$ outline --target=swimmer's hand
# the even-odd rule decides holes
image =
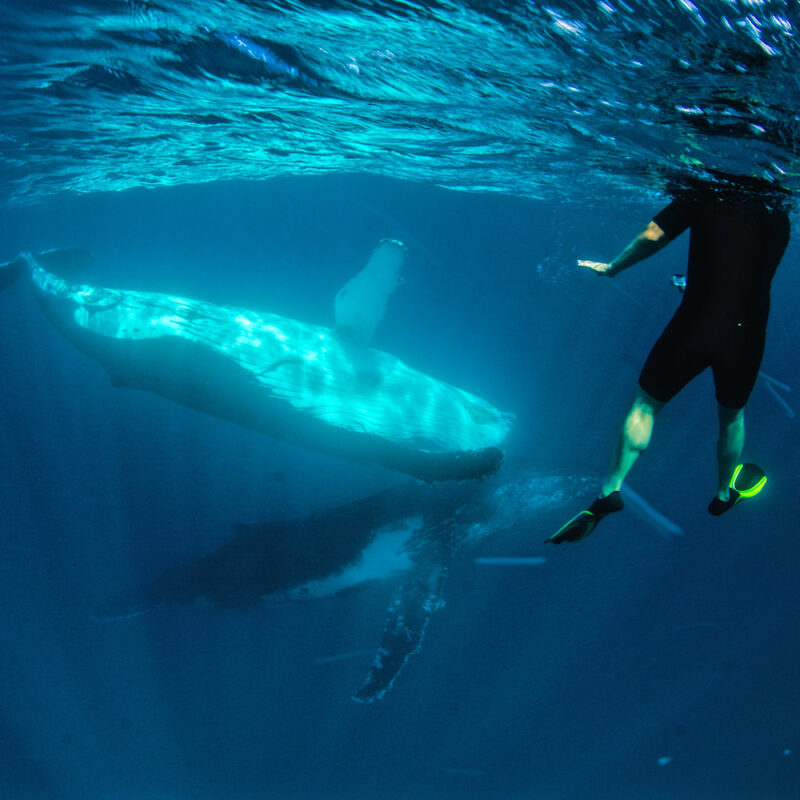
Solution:
[[[600,275],[606,275],[610,277],[614,274],[611,263],[599,262],[587,260],[578,260],[576,264],[580,267],[584,267],[589,269]]]

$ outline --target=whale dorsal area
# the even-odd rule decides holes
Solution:
[[[389,296],[402,281],[400,274],[405,260],[406,250],[405,246],[396,240],[384,239],[378,244],[365,267],[344,285],[335,298],[336,333],[363,347],[369,345],[375,329],[384,316]]]

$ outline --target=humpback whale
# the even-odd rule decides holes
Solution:
[[[24,253],[0,267],[0,290],[28,272],[40,303],[52,323],[74,346],[107,369],[113,385],[141,389],[294,444],[356,462],[377,464],[428,481],[478,478],[498,470],[502,459],[501,447],[514,418],[480,398],[412,368],[391,355],[368,346],[390,295],[399,282],[406,249],[401,243],[385,239],[376,247],[366,267],[344,286],[335,300],[336,325],[334,329],[273,314],[159,293],[102,288],[70,283],[52,272],[67,261],[74,251],[49,251],[35,255]]]
[[[167,568],[145,584],[105,601],[94,613],[100,619],[120,619],[134,616],[168,605],[212,604],[220,608],[245,609],[270,601],[307,600],[332,596],[369,581],[383,580],[393,582],[393,591],[379,648],[362,686],[352,695],[355,700],[368,703],[384,697],[410,657],[419,651],[431,614],[444,605],[443,590],[452,559],[496,533],[529,527],[543,511],[571,503],[593,487],[590,478],[523,469],[512,471],[507,468],[483,481],[440,484],[405,483],[341,506],[282,522],[235,524],[233,538],[212,553]]]

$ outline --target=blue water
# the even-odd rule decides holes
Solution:
[[[392,590],[383,584],[315,603],[265,603],[247,611],[179,605],[128,620],[99,620],[92,611],[171,564],[209,553],[230,539],[232,522],[285,520],[330,508],[404,481],[403,476],[298,449],[142,392],[113,387],[102,369],[75,350],[49,324],[23,284],[0,293],[0,796],[12,800],[185,800],[562,799],[795,800],[800,794],[800,722],[796,509],[798,469],[798,243],[792,241],[776,276],[764,372],[748,404],[747,456],[766,468],[770,480],[761,496],[717,520],[704,512],[714,490],[716,420],[710,375],[695,380],[661,414],[651,447],[629,480],[640,499],[578,546],[547,549],[541,541],[577,509],[564,509],[500,534],[452,564],[443,608],[433,616],[424,643],[383,701],[353,703],[379,641]],[[21,251],[80,245],[96,253],[87,283],[181,294],[332,324],[334,295],[384,236],[402,239],[410,251],[404,280],[375,336],[375,346],[518,415],[506,457],[547,471],[590,476],[603,472],[646,354],[680,299],[669,276],[685,271],[687,237],[611,282],[573,268],[576,258],[611,259],[660,207],[667,180],[721,169],[797,185],[798,9],[796,2],[738,1],[499,3],[159,3],[86,1],[82,3],[3,3],[0,261]],[[514,567],[476,563],[472,556],[547,558]]]

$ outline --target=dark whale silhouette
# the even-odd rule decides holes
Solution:
[[[234,537],[216,551],[192,561],[167,568],[148,583],[104,602],[96,611],[98,618],[117,619],[138,615],[169,604],[211,603],[221,608],[248,608],[270,599],[310,599],[334,595],[368,581],[387,580],[396,583],[378,653],[363,685],[353,696],[358,701],[378,700],[388,691],[408,658],[419,650],[431,614],[443,604],[442,591],[453,556],[497,533],[532,524],[543,511],[575,502],[577,497],[593,488],[590,479],[523,469],[513,471],[507,468],[485,481],[427,485],[417,482],[400,485],[341,506],[284,522],[234,524]]]

